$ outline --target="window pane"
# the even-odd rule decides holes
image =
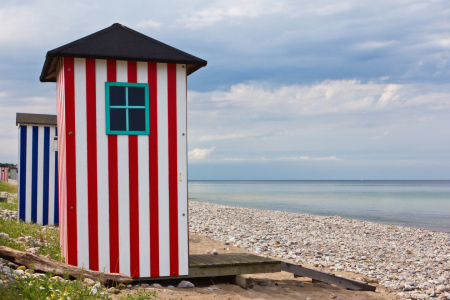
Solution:
[[[111,86],[109,87],[110,99],[110,106],[125,106],[126,104],[126,87],[120,86]]]
[[[132,131],[145,131],[145,109],[129,109],[129,130]]]
[[[115,131],[126,131],[126,109],[119,109],[111,108],[110,111],[110,130]]]
[[[143,87],[129,87],[128,90],[128,105],[131,106],[145,106],[145,88]]]

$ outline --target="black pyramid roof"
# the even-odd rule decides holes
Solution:
[[[191,74],[202,67],[206,66],[206,61],[160,42],[147,36],[118,23],[116,23],[109,27],[65,45],[47,52],[46,58],[40,78],[40,82],[56,82],[56,63],[58,57],[70,57],[102,59],[153,62],[187,64],[187,75]]]

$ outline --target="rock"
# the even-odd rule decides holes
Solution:
[[[212,252],[209,250],[207,250],[206,249],[205,254],[210,254]]]
[[[168,285],[170,286],[167,286],[167,288],[176,288],[172,285]]]
[[[26,241],[25,237],[22,236],[18,238],[18,241],[21,242],[25,242]]]
[[[90,293],[90,294],[95,295],[96,295],[98,291],[97,288],[93,287],[92,286]]]
[[[20,270],[25,271],[26,269],[26,267],[24,266],[20,266],[15,270]]]
[[[142,284],[141,285],[142,288],[146,288],[150,286],[149,284],[144,283]]]
[[[91,286],[95,284],[95,281],[89,278],[85,278],[83,281],[86,285]]]
[[[438,286],[440,287],[436,288],[436,293],[450,292],[450,286]]]
[[[212,253],[215,255],[218,255],[219,254],[218,250],[214,249]]]
[[[17,269],[19,266],[17,264],[10,262],[7,264],[10,268],[15,269]]]
[[[120,290],[113,287],[110,288],[106,291],[111,294],[119,294],[120,292]]]
[[[4,232],[0,233],[0,238],[2,238],[9,239],[9,235],[6,233],[2,233]]]
[[[154,283],[150,286],[157,288],[163,287],[161,285],[157,283]]]
[[[131,289],[132,287],[131,283],[130,285],[129,283],[126,287],[126,288]]]
[[[269,284],[268,280],[264,280],[266,281],[259,281],[258,280],[257,285],[264,286],[269,286]]]
[[[194,284],[191,283],[191,282],[183,280],[184,281],[182,281],[178,284],[178,288],[193,288],[195,287]]]
[[[300,287],[304,287],[306,286],[302,283],[299,283],[295,286]]]
[[[121,283],[116,287],[120,290],[123,290],[127,288],[125,284]]]
[[[17,275],[23,275],[26,273],[22,270],[14,270],[13,272]]]

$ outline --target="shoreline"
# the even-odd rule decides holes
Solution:
[[[419,298],[432,295],[441,286],[450,286],[450,232],[438,232],[416,228],[390,225],[335,216],[322,216],[228,206],[189,200],[189,231],[195,233],[269,257],[276,257],[299,264],[308,264],[325,270],[349,272],[365,276],[368,280],[398,291],[399,295],[412,296]]]
[[[204,201],[199,201],[198,202],[199,198],[188,198],[188,202],[194,202],[212,204],[220,205],[238,208],[247,209],[252,209],[264,211],[273,211],[289,213],[297,214],[302,215],[316,216],[325,217],[338,217],[346,219],[359,221],[364,222],[374,223],[384,225],[397,227],[402,228],[407,228],[424,230],[433,232],[438,233],[446,233],[450,234],[450,228],[447,229],[447,231],[442,231],[430,229],[428,228],[409,226],[406,224],[386,221],[386,222],[380,220],[362,219],[351,217],[327,214],[322,214],[304,213],[281,210],[277,210],[260,208],[254,208],[243,206],[238,206],[223,204],[216,203]]]

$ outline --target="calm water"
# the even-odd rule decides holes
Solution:
[[[189,198],[194,201],[214,203],[233,206],[270,210],[276,210],[299,213],[305,213],[319,215],[337,215],[343,217],[432,230],[450,232],[450,181],[189,181]]]

